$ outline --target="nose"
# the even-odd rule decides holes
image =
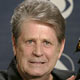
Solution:
[[[33,56],[34,55],[37,57],[39,57],[43,55],[42,47],[40,43],[37,43],[34,48],[33,52]]]

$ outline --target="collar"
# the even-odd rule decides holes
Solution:
[[[22,80],[22,79],[17,70],[16,65],[16,61],[14,57],[8,68],[8,73],[7,71],[8,75],[8,80]]]

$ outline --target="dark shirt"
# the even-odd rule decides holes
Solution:
[[[22,79],[17,70],[16,65],[16,61],[17,60],[13,59],[9,66],[7,70],[3,71],[0,71],[0,80],[22,80]],[[71,72],[69,71],[61,70],[55,69],[51,72],[54,77],[54,80],[65,80],[70,77],[70,76],[74,74],[71,70]]]

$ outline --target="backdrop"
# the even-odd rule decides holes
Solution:
[[[57,68],[63,69],[76,71],[80,68],[79,67],[78,63],[77,63],[80,57],[80,52],[75,52],[77,44],[79,40],[80,36],[80,0],[50,0],[56,4],[56,5],[60,10],[62,14],[66,20],[66,42],[64,52],[61,58],[57,63],[56,68]],[[13,56],[12,46],[11,39],[11,29],[10,20],[14,9],[19,3],[23,1],[24,0],[0,0],[0,69],[3,70],[1,69],[6,69],[8,66]]]

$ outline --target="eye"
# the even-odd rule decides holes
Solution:
[[[52,43],[48,41],[44,41],[44,45],[46,46],[50,46],[51,44]]]
[[[47,41],[43,42],[47,45],[51,43]]]
[[[32,40],[27,40],[26,43],[28,45],[33,45],[34,43],[34,41]]]
[[[33,41],[31,40],[29,40],[26,42],[31,44]]]

